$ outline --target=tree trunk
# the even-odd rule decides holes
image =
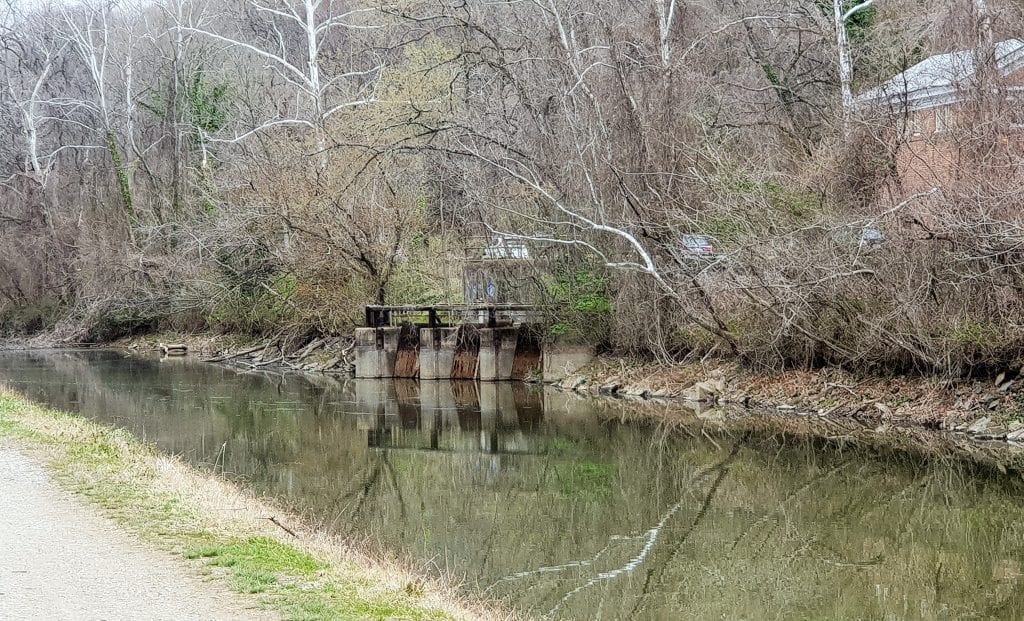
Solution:
[[[124,210],[129,220],[129,225],[132,229],[137,222],[136,214],[133,204],[133,199],[127,170],[123,160],[123,157],[117,141],[115,132],[108,129],[107,134],[108,144],[115,175],[116,176],[123,203]]]
[[[853,69],[853,60],[844,18],[842,0],[833,0],[834,8],[834,25],[837,45],[839,77],[840,81],[842,102],[842,117],[844,136],[849,136],[850,117],[854,102],[852,91]]]

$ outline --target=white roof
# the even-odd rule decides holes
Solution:
[[[510,240],[503,237],[496,237],[491,240],[491,244],[484,249],[484,259],[530,259],[529,249],[522,241]]]
[[[860,106],[881,105],[905,106],[911,110],[920,110],[948,104],[961,100],[961,88],[969,86],[975,74],[975,50],[963,50],[932,56],[911,67],[879,86],[857,96],[856,101]],[[996,64],[1003,77],[1007,76],[1024,66],[1024,41],[1017,38],[995,43]]]

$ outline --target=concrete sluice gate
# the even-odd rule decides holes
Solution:
[[[586,365],[592,357],[591,348],[576,346],[543,346],[536,334],[526,326],[479,327],[472,325],[445,327],[421,327],[407,325],[359,328],[355,332],[356,378],[417,378],[421,380],[462,379],[485,381],[521,380],[542,375],[545,380],[558,380]]]

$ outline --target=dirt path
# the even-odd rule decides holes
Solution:
[[[146,619],[151,621],[275,619],[269,613],[251,608],[238,596],[192,575],[187,567],[141,544],[52,484],[44,468],[18,451],[0,446],[0,619],[99,621]]]

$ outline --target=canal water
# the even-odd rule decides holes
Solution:
[[[855,444],[838,449],[772,434],[671,428],[619,417],[624,404],[587,400],[524,385],[350,381],[250,374],[186,359],[161,360],[115,352],[0,352],[0,381],[39,401],[129,430],[140,438],[205,469],[218,472],[305,515],[325,529],[379,543],[431,571],[453,573],[470,590],[505,600],[533,616],[568,619],[1024,619],[1024,490],[1019,475],[1000,475],[953,460],[917,456]]]

